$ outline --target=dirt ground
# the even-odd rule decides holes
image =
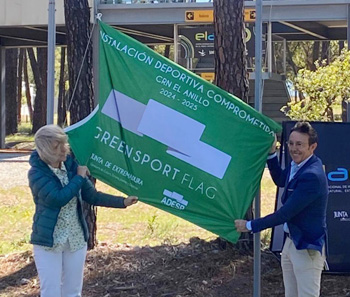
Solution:
[[[209,242],[193,237],[188,244],[168,245],[153,247],[144,246],[114,245],[107,243],[101,243],[93,250],[88,252],[85,269],[83,297],[181,297],[185,296],[216,297],[248,297],[253,296],[253,255],[251,251],[243,251],[221,240],[217,240]],[[39,283],[31,251],[8,255],[0,255],[0,297],[39,297]],[[279,262],[271,252],[266,250],[262,252],[261,271],[261,297],[272,297],[283,296],[282,274]],[[350,296],[350,275],[331,275],[323,274],[322,279],[321,297],[337,297]],[[16,164],[16,177],[26,174],[28,163],[24,162],[25,157],[11,158],[11,162],[7,162],[4,158],[0,159],[2,187],[14,179],[7,172],[13,172],[13,168],[8,168],[12,164]]]
[[[185,296],[226,297],[231,296],[248,297],[253,296],[253,260],[252,253],[239,251],[234,247],[219,240],[208,242],[203,241],[197,238],[192,238],[189,244],[182,244],[174,246],[167,245],[156,247],[133,247],[125,245],[119,245],[100,244],[96,249],[89,251],[86,263],[83,294],[84,297],[131,297],[135,296],[150,297],[180,297]],[[39,297],[39,284],[31,252],[0,256],[0,297],[15,297],[22,296]],[[262,251],[261,276],[261,296],[272,297],[283,296],[282,276],[279,263],[275,256],[267,251]],[[328,297],[350,296],[350,276],[338,275],[323,275],[321,296]]]

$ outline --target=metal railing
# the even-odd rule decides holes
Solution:
[[[100,4],[137,4],[148,3],[152,4],[163,3],[205,3],[212,2],[212,0],[100,0]]]

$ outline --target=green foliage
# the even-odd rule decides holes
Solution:
[[[315,41],[293,41],[287,43],[288,52],[291,56],[289,57],[295,65],[296,69],[293,68],[290,60],[289,62],[287,58],[287,71],[286,75],[288,79],[294,81],[296,73],[294,72],[303,69],[311,69],[309,68],[313,63],[313,52]],[[330,41],[327,55],[330,61],[331,62],[338,57],[339,53],[339,41]],[[283,60],[283,49],[280,44],[279,51],[280,56],[276,58],[281,60]],[[320,49],[321,51],[322,41],[321,43]],[[321,55],[321,53],[318,54]]]
[[[161,55],[165,56],[165,51],[166,45],[155,45],[154,47],[154,51],[155,51]],[[169,59],[173,60],[174,58],[174,50],[172,44],[170,47]]]
[[[148,220],[148,230],[149,230],[151,234],[153,234],[158,224],[156,224],[156,221],[157,215],[152,215]]]
[[[304,69],[300,70],[295,80],[295,86],[297,90],[303,94],[306,97],[300,101],[292,101],[282,109],[286,114],[289,117],[294,120],[330,121],[334,121],[334,114],[333,109],[335,105],[339,105],[343,100],[347,100],[350,95],[350,52],[345,50],[336,59],[328,65],[324,62],[316,63],[316,70],[312,71]]]

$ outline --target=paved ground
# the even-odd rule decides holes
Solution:
[[[24,154],[14,153],[0,153],[0,188],[7,189],[17,186],[24,185],[28,185],[27,177],[27,173],[29,169],[29,162],[28,164],[29,157],[28,153]]]

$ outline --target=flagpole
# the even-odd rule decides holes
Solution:
[[[1,46],[0,47],[0,148],[5,148],[6,125],[6,121],[5,106],[6,108],[5,99],[6,94],[5,89],[5,72],[6,68],[5,61],[5,47]]]
[[[49,0],[48,17],[48,61],[47,84],[47,124],[53,124],[54,112],[54,88],[55,76],[54,72],[55,64],[55,49],[56,39],[55,16],[55,0]]]
[[[98,20],[102,21],[102,14],[98,12],[98,8],[99,0],[94,0],[93,21],[95,25],[94,28],[92,39],[92,45],[93,51],[92,49],[93,61],[93,75],[94,95],[94,107],[98,106],[99,100],[99,25]]]
[[[254,104],[256,110],[261,113],[262,111],[262,50],[262,0],[256,0],[256,5],[255,38],[255,106]],[[254,272],[253,295],[255,297],[261,297],[261,246],[260,232],[254,233]],[[260,187],[254,201],[254,209],[255,219],[260,218]]]
[[[176,24],[174,24],[174,62],[177,63],[178,63],[178,45],[179,41],[178,32],[178,25]]]

